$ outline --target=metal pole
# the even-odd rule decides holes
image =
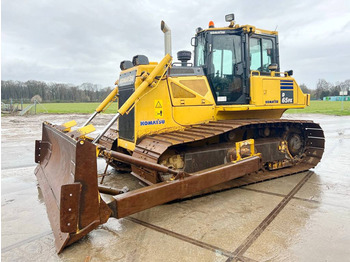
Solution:
[[[345,92],[345,88],[342,88],[341,94],[340,98],[341,97],[342,104],[341,102],[342,106],[341,105],[342,110],[341,108],[342,112],[344,109],[344,104],[343,106],[344,102],[344,100],[345,96],[344,98]]]
[[[124,193],[126,193],[122,190],[124,189],[119,189],[105,186],[101,185],[98,185],[99,192],[102,193],[112,195],[116,195]]]
[[[120,115],[118,112],[113,118],[106,126],[102,131],[93,141],[93,143],[97,143],[101,137],[105,134],[112,125],[117,121],[120,116]]]
[[[114,89],[104,100],[96,109],[95,111],[84,124],[83,126],[85,126],[89,124],[94,118],[98,113],[102,112],[102,111],[113,99],[118,93],[118,87],[117,85]]]
[[[88,125],[98,113],[99,112],[95,111],[84,124],[83,127]]]
[[[161,30],[163,31],[164,35],[164,47],[165,55],[169,54],[172,55],[171,38],[171,32],[170,27],[168,27],[164,21],[161,21]]]
[[[174,174],[172,175],[177,175],[184,172],[177,170],[172,169],[166,166],[154,163],[141,159],[122,153],[111,150],[105,150],[101,153],[105,156],[109,158],[110,157],[114,158],[120,161],[139,166],[143,167],[160,172]]]

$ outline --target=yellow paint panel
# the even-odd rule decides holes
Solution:
[[[230,111],[226,110],[216,109],[217,112],[215,116],[215,120],[220,120],[239,119],[256,119],[263,118],[272,119],[276,119],[280,118],[285,111],[285,109],[277,109],[269,108],[268,110],[264,109],[257,110],[255,107],[256,110],[244,110],[246,111],[238,110],[234,111],[234,110]]]
[[[62,125],[67,128],[72,127],[78,124],[75,122],[77,121],[74,120],[67,122]]]
[[[169,79],[169,85],[171,86],[170,90],[172,103],[175,107],[178,106],[192,106],[213,105],[215,102],[208,83],[205,76],[184,76],[182,77],[176,77]]]
[[[262,101],[264,105],[276,105],[280,104],[280,94],[281,96],[280,87],[280,80],[279,78],[277,79],[265,79],[262,81],[263,87],[263,101]]]
[[[67,122],[62,125],[63,126],[66,128],[62,131],[68,132],[72,129],[70,128],[77,125],[77,124],[75,120],[73,120],[68,122]]]
[[[76,130],[80,133],[82,134],[80,135],[85,135],[95,131],[96,130],[94,126],[91,124],[88,125],[83,127],[82,127]]]
[[[141,137],[145,135],[158,133],[160,132],[164,132],[164,130],[174,130],[174,127],[179,125],[173,121],[172,114],[172,105],[170,100],[168,87],[167,80],[162,80],[157,87],[152,88],[148,88],[145,95],[137,102],[134,109],[135,111],[135,141]],[[124,148],[123,144],[120,145]]]
[[[129,150],[133,151],[135,148],[135,143],[119,138],[118,141],[118,146],[126,149]]]
[[[307,95],[303,94],[300,88],[296,82],[292,77],[267,76],[259,75],[254,75],[250,77],[250,91],[251,99],[250,106],[256,106],[258,110],[263,109],[267,110],[271,109],[284,108],[286,109],[291,108],[303,108],[308,105]],[[281,104],[281,90],[283,91],[285,89],[281,88],[281,80],[293,80],[293,89],[287,89],[284,91],[293,91],[293,103],[289,104]]]
[[[214,119],[214,115],[215,107],[211,106],[184,106],[182,107],[174,107],[173,110],[173,117],[176,122],[181,125],[191,125],[195,124],[204,123]]]

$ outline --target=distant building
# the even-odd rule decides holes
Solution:
[[[328,97],[323,97],[323,101],[350,101],[350,96],[326,96]]]

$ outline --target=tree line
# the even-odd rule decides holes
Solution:
[[[315,100],[323,99],[323,97],[332,96],[339,96],[341,90],[342,91],[350,91],[350,79],[346,80],[342,82],[337,82],[334,84],[330,82],[328,82],[324,79],[319,79],[316,86],[316,89],[309,89],[305,84],[301,84],[300,87],[304,93],[308,93],[311,95],[311,99],[317,99]]]
[[[108,87],[102,88],[98,85],[90,83],[84,83],[80,85],[76,85],[61,83],[48,83],[41,81],[30,80],[25,82],[9,80],[5,81],[1,80],[1,100],[4,102],[8,102],[12,99],[13,102],[18,102],[22,101],[25,103],[30,103],[32,97],[39,95],[43,102],[100,102],[112,91],[112,87]],[[350,90],[350,79],[335,84],[328,82],[324,79],[319,79],[316,86],[316,89],[310,89],[305,84],[301,84],[300,87],[304,93],[308,93],[311,94],[311,99],[323,99],[323,97],[332,96],[338,96],[340,91]]]
[[[9,80],[5,81],[1,80],[1,100],[8,103],[11,99],[14,102],[18,102],[22,101],[25,103],[30,103],[31,98],[39,94],[43,102],[100,102],[114,89],[111,87],[102,88],[98,85],[90,83],[84,83],[80,85],[76,85],[61,83],[48,83],[41,81],[30,80],[25,82]]]

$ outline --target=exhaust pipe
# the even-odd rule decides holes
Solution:
[[[170,29],[162,19],[161,24],[161,29],[164,34],[164,41],[165,51],[165,55],[168,54],[171,56],[172,56],[171,37],[171,31]]]

